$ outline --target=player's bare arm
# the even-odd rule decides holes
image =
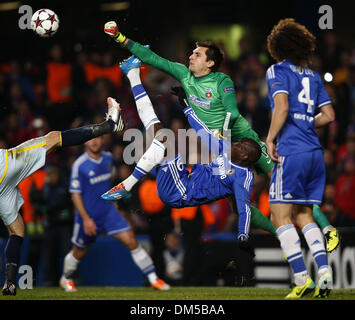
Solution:
[[[335,119],[335,113],[333,108],[331,104],[330,104],[321,108],[319,113],[315,116],[315,123],[314,123],[316,128],[321,127],[330,123],[334,121]]]
[[[283,93],[279,93],[274,98],[275,108],[273,113],[269,131],[268,135],[266,139],[266,143],[268,150],[269,155],[272,161],[277,163],[279,162],[278,158],[278,154],[276,148],[275,140],[278,134],[284,125],[287,118],[288,113],[289,109],[288,100],[288,95]]]

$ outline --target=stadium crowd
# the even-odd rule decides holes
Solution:
[[[61,44],[55,44],[48,53],[48,60],[40,65],[30,61],[15,60],[0,62],[0,148],[10,148],[28,139],[42,135],[52,130],[65,129],[79,126],[91,121],[100,122],[106,109],[106,98],[110,96],[117,98],[122,107],[122,113],[127,129],[134,128],[144,129],[138,116],[131,91],[126,79],[119,67],[114,52],[87,52],[77,49],[74,59],[67,59]],[[322,209],[334,227],[355,227],[355,221],[355,107],[355,44],[344,43],[334,32],[327,32],[319,41],[312,68],[325,77],[326,88],[332,100],[337,120],[326,128],[317,131],[324,150],[324,155],[327,171],[327,179]],[[191,269],[191,278],[196,277],[197,269],[193,270],[193,258],[198,259],[198,242],[203,232],[222,232],[235,230],[235,218],[226,199],[199,208],[173,209],[166,208],[155,193],[156,185],[154,179],[148,176],[133,192],[133,198],[117,204],[121,213],[129,220],[137,234],[149,234],[152,246],[156,251],[152,253],[158,272],[162,273],[165,264],[171,264],[170,282],[178,283],[181,278],[180,260],[183,245],[175,235],[184,232],[185,241],[196,244],[192,252],[186,252],[186,257],[190,255],[190,265],[183,266]],[[19,186],[25,201],[22,212],[31,243],[30,248],[35,265],[42,250],[49,256],[60,242],[65,252],[69,250],[72,227],[73,209],[67,186],[72,162],[83,152],[83,145],[57,151],[49,156],[45,167],[23,181]],[[240,113],[246,118],[253,128],[265,140],[271,119],[265,76],[266,70],[273,62],[266,50],[254,50],[249,39],[243,37],[238,44],[241,54],[237,60],[230,59],[227,54],[220,71],[229,75],[235,83]],[[170,92],[170,88],[178,83],[169,76],[144,64],[141,71],[144,85],[164,126],[170,128],[176,133],[178,129],[188,127],[176,98]],[[123,132],[112,136],[105,136],[105,149],[112,152],[115,160],[114,185],[131,175],[134,166],[124,163],[123,152],[127,142],[122,141]],[[269,216],[268,191],[268,177],[255,175],[255,183],[252,200],[264,215]],[[48,273],[55,269],[47,264]],[[173,260],[179,256],[179,263]],[[54,261],[50,256],[46,261]]]

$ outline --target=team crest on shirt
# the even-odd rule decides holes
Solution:
[[[80,187],[80,183],[78,179],[77,181],[76,179],[72,181],[71,184],[73,188],[79,188]]]
[[[232,168],[232,169],[227,170],[226,174],[227,172],[227,176],[228,174],[230,176],[235,174],[235,169]]]
[[[212,90],[210,89],[205,89],[205,97],[207,98],[211,98],[212,96]]]

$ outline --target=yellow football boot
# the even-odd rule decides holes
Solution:
[[[338,232],[337,229],[333,229],[335,230],[329,231],[325,234],[326,244],[326,246],[327,252],[331,252],[337,248],[340,242],[340,237]]]
[[[286,299],[299,299],[303,297],[304,296],[311,294],[315,289],[315,284],[311,278],[309,277],[308,277],[304,285],[300,286],[294,286],[292,290],[285,298]]]

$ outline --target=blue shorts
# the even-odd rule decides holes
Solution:
[[[324,160],[323,155],[323,151],[321,149],[310,152],[302,153],[279,157],[280,163],[275,164],[271,179],[269,193],[269,203],[287,203],[309,205],[315,204],[319,205],[322,201],[326,177]]]
[[[179,153],[177,156],[163,165],[158,168],[156,177],[157,183],[157,192],[160,199],[166,204],[171,207],[178,208],[182,208],[182,201],[186,199],[187,188],[189,179],[188,180],[189,173],[182,161],[181,155]]]
[[[108,235],[112,235],[120,233],[131,230],[131,228],[128,223],[115,208],[113,204],[111,208],[108,212],[103,213],[98,217],[92,217],[97,227],[97,236],[89,236],[85,234],[82,219],[78,213],[75,214],[73,233],[71,241],[76,247],[84,248],[95,242],[97,237],[101,233],[105,233]]]

